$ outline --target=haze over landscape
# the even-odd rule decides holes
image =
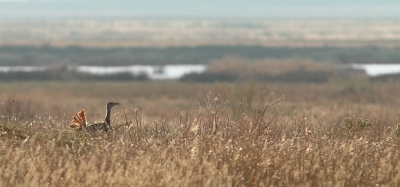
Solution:
[[[195,17],[206,18],[271,18],[302,19],[300,18],[317,19],[351,19],[353,18],[360,19],[400,18],[400,5],[399,1],[393,0],[382,0],[378,1],[370,0],[354,0],[350,1],[342,0],[330,0],[326,1],[312,0],[285,0],[281,1],[267,0],[222,0],[218,1],[204,0],[194,0],[190,1],[180,0],[170,0],[166,1],[150,0],[87,0],[83,1],[79,0],[0,0],[0,18],[17,18],[21,19],[42,18],[80,18],[84,17],[89,18],[131,18],[144,17],[191,18]]]

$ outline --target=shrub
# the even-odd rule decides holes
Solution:
[[[375,124],[373,123],[368,119],[361,118],[357,118],[356,122],[350,117],[346,117],[341,124],[341,126],[345,127],[350,133],[354,135],[354,134],[370,127]]]

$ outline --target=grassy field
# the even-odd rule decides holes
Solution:
[[[4,66],[49,66],[51,72],[19,74],[2,73],[0,85],[0,186],[400,186],[400,145],[400,84],[395,76],[383,77],[381,81],[372,81],[364,73],[340,69],[339,64],[364,63],[398,63],[400,34],[398,20],[254,20],[248,21],[206,20],[0,20],[0,63]],[[210,66],[204,74],[192,74],[175,81],[132,81],[137,79],[116,75],[112,80],[126,80],[112,82],[110,78],[85,76],[73,72],[66,75],[65,68],[81,65],[125,66],[135,64],[155,65],[178,64],[205,64]],[[92,138],[84,129],[70,129],[71,116],[85,108],[89,124],[104,120],[105,106],[110,100],[122,104],[114,107],[111,114],[113,131]],[[38,80],[28,82],[14,80]]]
[[[226,83],[220,82],[209,84],[166,81],[152,82],[18,82],[0,83],[0,176],[0,186],[400,186],[400,157],[398,131],[400,83],[369,82],[363,79],[351,79],[346,81],[337,79],[324,84],[245,82]],[[85,131],[69,129],[71,117],[84,107],[90,123],[102,121],[107,101],[121,102],[112,111],[113,132],[92,138]]]

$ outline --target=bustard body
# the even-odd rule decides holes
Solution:
[[[92,135],[94,135],[99,131],[103,131],[107,132],[111,130],[111,128],[112,130],[110,117],[111,113],[111,108],[114,106],[119,104],[120,103],[110,102],[106,104],[106,116],[104,121],[100,123],[97,123],[89,125],[87,124],[85,111],[83,109],[74,116],[73,115],[72,125],[69,126],[72,128],[83,128],[89,133]]]

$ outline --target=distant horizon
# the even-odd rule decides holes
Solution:
[[[170,19],[264,19],[400,19],[400,2],[393,0],[382,0],[378,2],[371,0],[354,0],[349,2],[342,0],[330,0],[326,1],[308,0],[297,1],[295,0],[283,0],[278,2],[270,0],[250,0],[246,1],[238,0],[222,0],[218,1],[202,0],[193,0],[189,2],[182,0],[171,0],[165,1],[149,0],[145,1],[133,0],[88,0],[84,1],[76,0],[0,0],[0,19],[109,19],[132,19],[136,18],[149,19],[157,19],[161,18]]]

